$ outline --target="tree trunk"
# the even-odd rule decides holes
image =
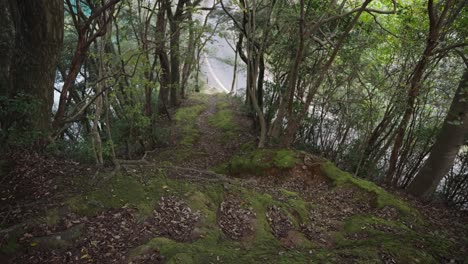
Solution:
[[[171,80],[170,75],[170,65],[168,56],[165,50],[165,42],[166,22],[166,18],[165,13],[166,7],[164,6],[168,3],[166,1],[162,1],[158,14],[157,18],[156,33],[157,34],[156,38],[162,40],[157,43],[156,48],[156,52],[159,58],[161,70],[159,75],[160,85],[158,99],[158,114],[166,114],[169,103],[169,92]]]
[[[236,87],[237,73],[238,53],[237,48],[234,50],[235,54],[234,64],[233,71],[233,79],[231,85],[230,93],[228,94],[236,94],[237,92]]]
[[[468,69],[465,69],[462,79],[459,85],[441,130],[432,149],[429,157],[420,171],[408,187],[407,191],[411,194],[418,197],[425,198],[430,197],[437,187],[441,180],[448,172],[453,165],[455,158],[464,142],[468,133]]]
[[[186,54],[182,72],[182,77],[181,84],[180,95],[182,99],[186,98],[188,80],[191,74],[194,62],[195,52],[195,47],[197,39],[195,39],[195,35],[192,15],[192,11],[193,5],[189,2],[187,5],[188,9],[186,14],[189,25],[189,38],[187,46],[187,54]]]
[[[171,88],[170,86],[171,91],[170,100],[171,106],[175,107],[179,105],[180,85],[180,53],[179,55],[180,49],[180,24],[177,20],[175,21],[171,21],[170,26],[171,35],[170,40],[170,52],[171,74]]]
[[[162,50],[159,54],[159,58],[161,67],[160,78],[160,89],[158,99],[158,112],[159,114],[163,114],[167,113],[167,109],[169,102],[169,94],[171,81],[169,60],[167,54],[163,51]]]
[[[430,61],[430,57],[439,43],[440,33],[443,22],[445,18],[444,13],[437,19],[433,5],[433,0],[429,0],[427,9],[430,23],[429,28],[429,33],[426,42],[426,47],[414,70],[410,79],[407,85],[409,87],[408,92],[407,102],[405,106],[406,107],[402,118],[398,127],[396,137],[389,161],[389,168],[386,177],[387,184],[395,184],[399,179],[394,179],[401,148],[404,140],[406,130],[409,122],[413,114],[416,100],[419,93],[421,82],[425,71]]]
[[[21,93],[32,99],[33,103],[38,103],[37,108],[29,114],[28,123],[22,124],[24,128],[44,132],[44,137],[50,128],[51,107],[53,103],[53,88],[57,63],[63,41],[64,23],[64,4],[62,0],[38,0],[34,1],[18,0],[3,0],[0,4],[0,48],[1,52],[0,59],[0,94],[10,98]],[[6,125],[9,123],[7,119]]]

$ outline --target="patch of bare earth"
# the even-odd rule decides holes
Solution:
[[[219,209],[218,216],[218,223],[223,232],[230,238],[234,240],[239,240],[246,239],[255,233],[255,224],[256,214],[244,201],[237,197],[233,195],[228,195],[221,204]]]
[[[328,177],[324,175],[320,168],[323,160],[310,154],[300,153],[298,156],[298,162],[293,168],[285,170],[276,169],[268,171],[266,176],[259,177],[254,180],[255,187],[258,191],[265,192],[272,194],[276,199],[284,201],[289,199],[281,190],[286,190],[298,193],[301,198],[312,203],[312,208],[310,208],[308,219],[301,219],[300,231],[310,240],[324,247],[329,248],[334,246],[333,235],[343,229],[344,221],[348,218],[355,215],[370,213],[375,213],[388,220],[394,219],[398,217],[398,212],[392,208],[374,209],[375,197],[373,195],[353,186],[345,186],[336,188]],[[269,222],[273,229],[278,229],[272,221]],[[278,212],[272,211],[272,215]]]
[[[66,160],[61,160],[54,157],[48,156],[30,149],[16,149],[8,153],[6,158],[9,169],[7,174],[0,176],[0,226],[7,227],[17,224],[42,214],[49,208],[57,206],[64,195],[70,188],[70,184],[66,183],[73,179],[73,175],[85,175],[91,173],[91,169],[88,170],[78,164],[78,163]],[[67,187],[67,191],[59,190],[60,189]]]
[[[161,198],[156,209],[154,210],[154,214],[144,223],[148,230],[155,236],[164,236],[180,242],[186,242],[194,240],[194,229],[200,217],[200,212],[193,212],[189,206],[183,201],[173,196],[160,197]]]
[[[272,230],[272,233],[276,236],[274,237],[281,238],[286,237],[289,231],[293,229],[293,225],[292,221],[288,218],[287,214],[282,211],[279,207],[273,205],[269,207],[266,213],[266,217]]]
[[[163,263],[163,259],[157,251],[151,251],[130,260],[129,255],[130,250],[146,242],[154,237],[167,237],[180,242],[189,242],[197,239],[195,229],[200,216],[200,212],[193,212],[185,202],[173,196],[162,197],[152,215],[144,221],[137,219],[137,210],[128,208],[114,209],[105,211],[94,217],[81,217],[74,214],[67,214],[57,225],[50,227],[44,225],[38,226],[23,235],[19,240],[27,251],[10,261],[13,263],[101,263],[105,264],[112,263]],[[66,235],[74,230],[80,232],[72,236]]]
[[[28,250],[25,254],[13,260],[12,263],[98,263],[128,263],[128,254],[131,249],[141,244],[147,236],[146,231],[136,218],[136,211],[132,209],[127,209],[123,208],[104,211],[95,217],[89,218],[83,217],[79,218],[72,216],[62,221],[61,226],[65,225],[69,230],[83,225],[82,234],[78,234],[74,241],[65,241],[70,238],[62,237],[57,233],[48,237],[49,241],[43,240],[47,244],[43,247],[40,242],[35,245],[37,238],[32,237],[21,240]],[[140,258],[139,263],[159,263],[160,257],[156,252],[152,252]],[[61,246],[54,249],[49,248],[56,242],[55,240],[62,240],[73,244],[63,248]]]
[[[344,220],[354,215],[368,213],[372,211],[371,203],[372,199],[371,197],[362,197],[363,193],[362,191],[355,188],[340,188],[338,189],[333,189],[322,192],[320,191],[313,193],[311,198],[314,204],[309,213],[309,222],[302,224],[301,229],[307,238],[320,244],[326,247],[332,247],[334,244],[331,233],[339,231],[343,228]]]

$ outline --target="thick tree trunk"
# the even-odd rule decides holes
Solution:
[[[22,125],[26,128],[46,133],[50,128],[51,107],[53,102],[53,88],[57,63],[63,40],[64,10],[64,4],[62,0],[38,0],[34,1],[18,0],[2,0],[0,6],[0,94],[10,98],[21,93],[31,98],[31,100],[38,104],[38,108],[30,113],[30,123]]]
[[[459,85],[442,128],[433,147],[429,157],[420,171],[408,187],[407,191],[415,196],[425,198],[430,197],[437,187],[441,180],[448,172],[453,165],[455,159],[468,134],[468,69],[465,69],[462,79]]]

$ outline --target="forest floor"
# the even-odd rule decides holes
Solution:
[[[252,124],[237,100],[223,95],[214,94],[191,97],[174,115],[169,147],[161,148],[146,153],[140,160],[122,161],[119,170],[103,170],[69,161],[65,162],[24,151],[9,158],[14,161],[0,179],[0,263],[468,263],[468,218],[466,213],[421,204],[402,194],[392,194],[370,182],[356,178],[336,168],[331,162],[305,152],[280,149],[256,149]]]

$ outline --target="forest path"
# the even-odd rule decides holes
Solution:
[[[171,161],[175,167],[169,170],[169,175],[176,177],[185,177],[189,176],[180,174],[192,174],[197,171],[210,173],[208,171],[215,166],[226,161],[239,151],[242,145],[254,141],[255,138],[251,131],[252,125],[251,121],[242,110],[238,100],[222,93],[217,93],[211,94],[211,90],[209,94],[201,94],[185,102],[181,108],[176,114],[176,136],[179,143],[175,148],[175,153],[181,154],[173,156]],[[193,139],[188,139],[183,137],[192,137],[192,135],[184,135],[184,129],[194,134],[198,135]],[[186,117],[199,110],[199,114],[195,116],[191,119]],[[191,144],[184,144],[184,142],[191,142]]]

